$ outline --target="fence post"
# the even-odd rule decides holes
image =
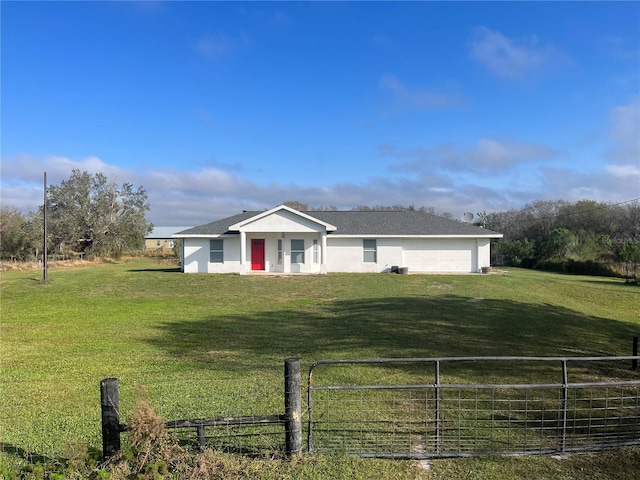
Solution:
[[[101,412],[103,451],[103,458],[107,459],[120,451],[121,445],[120,435],[121,431],[119,413],[119,397],[118,382],[117,378],[108,378],[101,381],[100,385],[101,397]]]
[[[634,336],[633,338],[632,351],[632,356],[638,356],[638,336]],[[632,368],[633,370],[637,370],[638,366],[638,359],[632,359]]]
[[[435,377],[434,382],[435,420],[435,452],[438,456],[440,454],[441,444],[441,428],[440,421],[441,417],[440,406],[440,360],[436,360],[434,366],[435,371],[434,372]]]
[[[567,408],[568,406],[568,377],[567,362],[565,358],[562,362],[562,401],[561,406],[562,412],[562,420],[561,443],[560,447],[561,453],[565,454],[566,448],[566,440],[567,428],[568,412]]]
[[[285,452],[288,456],[300,454],[302,451],[302,429],[301,406],[301,384],[300,359],[296,358],[288,358],[284,361],[285,413]]]

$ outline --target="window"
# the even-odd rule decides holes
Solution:
[[[300,239],[291,239],[291,263],[300,264],[304,264],[305,262],[304,240]]]
[[[313,242],[313,262],[317,264],[318,262],[319,264],[319,252],[318,243],[317,239],[314,239]]]
[[[223,240],[210,240],[210,263],[224,263],[223,246]]]
[[[363,262],[368,263],[377,263],[377,245],[375,239],[371,240],[367,239],[363,239]]]
[[[282,248],[283,244],[281,239],[278,239],[277,244],[277,262],[278,264],[282,264],[283,262],[283,252]]]
[[[161,241],[159,240],[156,241],[156,246],[159,247],[161,246]]]

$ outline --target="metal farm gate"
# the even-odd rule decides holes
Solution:
[[[640,380],[637,372],[629,367],[638,357],[462,357],[355,360],[325,360],[316,362],[310,367],[308,389],[308,451],[318,453],[340,452],[365,457],[421,458],[496,455],[519,455],[560,453],[601,449],[609,447],[640,444]]]

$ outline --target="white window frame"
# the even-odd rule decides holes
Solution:
[[[376,239],[363,239],[363,263],[377,263],[377,243]]]
[[[210,250],[209,263],[224,263],[224,240],[220,239],[210,239]]]
[[[278,239],[277,244],[277,264],[281,265],[283,262],[283,243],[282,239]]]
[[[305,256],[304,243],[304,239],[291,239],[291,264],[305,264]],[[299,249],[299,244],[294,247],[294,241],[297,245],[300,241],[303,247]]]
[[[319,250],[318,241],[317,239],[313,239],[313,262],[314,264],[318,264],[319,262]]]

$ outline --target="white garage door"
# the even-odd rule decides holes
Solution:
[[[404,245],[404,259],[403,266],[409,267],[409,271],[418,272],[470,272],[475,271],[474,264],[474,254],[475,242],[463,241],[458,240],[449,242],[437,241],[430,242],[426,241],[411,242]]]

